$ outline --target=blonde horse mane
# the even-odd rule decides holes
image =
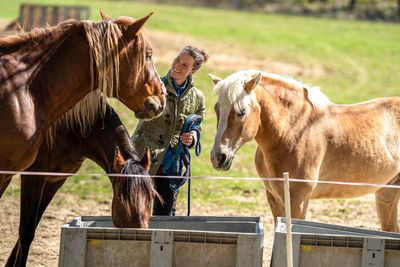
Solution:
[[[233,105],[235,112],[239,113],[247,110],[254,101],[256,101],[254,91],[248,95],[244,89],[244,83],[249,80],[260,72],[256,70],[248,70],[246,71],[240,71],[232,74],[220,82],[214,87],[214,91],[219,97],[219,103],[221,107],[230,109]],[[301,91],[314,108],[319,109],[324,109],[332,104],[328,97],[321,92],[319,87],[312,87],[295,80],[292,78],[284,75],[261,72],[264,77],[268,79],[269,81],[283,83],[288,89],[292,90]]]

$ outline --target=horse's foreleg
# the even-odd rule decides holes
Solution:
[[[291,217],[298,219],[305,219],[309,201],[310,196],[313,189],[311,185],[304,183],[290,183],[290,201]],[[286,217],[285,208],[285,202],[284,191],[282,182],[271,182],[266,184],[267,190],[267,196],[276,224],[276,217]]]
[[[56,193],[66,181],[67,177],[57,177],[55,181],[51,178],[48,179],[46,183],[43,191],[41,200],[37,216],[36,226],[36,228],[39,223],[42,216],[48,206]]]
[[[264,179],[264,183],[266,191],[267,200],[271,210],[274,220],[275,227],[277,223],[277,217],[285,217],[285,213],[283,199],[279,197],[279,195],[273,189],[274,185],[280,182],[271,182]],[[257,147],[255,158],[255,164],[258,175],[262,178],[268,178],[269,174],[265,163],[263,154],[260,148]]]
[[[298,182],[296,183],[290,183],[290,195],[291,215],[292,217],[298,219],[305,219],[310,197],[314,187],[311,183]]]
[[[52,181],[50,176],[46,181],[40,190],[42,192],[39,203],[32,204],[29,208],[22,208],[23,204],[22,200],[21,201],[21,215],[23,211],[25,212],[24,217],[26,217],[35,214],[29,222],[22,220],[22,215],[20,221],[20,236],[7,262],[7,266],[25,266],[29,252],[29,249],[35,235],[35,230],[37,227],[44,212],[56,193],[66,180],[66,177],[57,177],[57,181]],[[22,199],[23,191],[22,188],[30,188],[31,183],[25,179],[36,178],[32,177],[21,177],[21,198]],[[37,182],[35,182],[33,187],[30,189],[34,191],[39,191]],[[31,198],[26,197],[25,199],[29,199],[34,200]],[[32,224],[35,220],[34,227]]]
[[[268,202],[270,206],[274,219],[274,225],[276,226],[277,221],[277,217],[285,217],[284,202],[283,204],[282,200],[267,189],[266,188],[266,193]]]
[[[290,195],[291,213],[291,217],[299,219],[305,219],[310,196],[315,187],[314,183],[292,183],[290,185]],[[274,218],[275,225],[277,217],[285,217],[284,187],[282,182],[270,181],[264,181],[268,202],[270,205]],[[282,173],[275,170],[270,170],[270,173],[268,172],[265,160],[261,150],[258,146],[255,156],[255,161],[256,169],[260,177],[281,177]],[[316,177],[314,175],[303,173],[300,175],[298,174],[293,177]]]
[[[399,227],[397,218],[398,216],[398,205],[400,194],[399,189],[395,188],[381,188],[375,192],[376,208],[377,212],[381,225],[381,230],[395,232],[399,232]],[[400,185],[400,174],[398,174],[387,184],[396,185]]]
[[[27,176],[21,175],[21,194],[20,213],[19,236],[18,240],[7,262],[6,266],[25,266],[26,264],[30,246],[33,240],[35,232],[37,216],[38,211],[46,178],[42,176]]]
[[[1,198],[6,189],[10,183],[12,179],[12,176],[5,175],[7,176],[0,176],[0,198]]]
[[[277,182],[272,182],[265,180],[264,179],[264,183],[266,191],[267,200],[274,218],[274,221],[275,227],[277,222],[277,217],[285,217],[284,203],[282,201],[278,194],[277,195],[273,189],[272,191],[273,184]],[[266,178],[269,177],[268,171],[264,159],[263,154],[260,148],[258,146],[255,155],[255,164],[258,175],[262,178]]]
[[[305,219],[310,197],[315,187],[315,183],[297,182],[290,182],[289,186],[290,194],[290,209],[291,217],[297,219]],[[282,211],[280,216],[286,216],[285,209],[285,203],[284,182],[273,182],[271,181],[268,185],[267,191],[268,190],[274,193],[275,198],[280,200],[281,202]],[[298,175],[294,174],[293,177],[312,177],[312,175]],[[276,174],[276,177],[283,177],[277,174]]]

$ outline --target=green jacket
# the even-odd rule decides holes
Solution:
[[[174,152],[179,141],[179,136],[188,115],[197,114],[204,117],[205,113],[205,98],[203,93],[195,87],[191,76],[189,78],[187,87],[178,100],[177,94],[172,84],[172,80],[170,76],[170,71],[168,74],[161,78],[165,85],[168,93],[166,101],[166,106],[160,117],[150,121],[140,121],[137,126],[132,138],[140,157],[144,155],[146,147],[150,147],[151,161],[150,175],[155,175],[163,159],[169,144]],[[196,135],[193,144],[197,144]]]

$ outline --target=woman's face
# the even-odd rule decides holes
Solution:
[[[192,75],[197,71],[193,69],[194,67],[195,61],[193,57],[188,54],[190,53],[186,52],[181,52],[174,60],[172,63],[171,70],[171,76],[176,82],[181,81],[185,81],[188,75]]]

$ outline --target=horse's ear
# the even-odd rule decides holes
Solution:
[[[252,79],[244,83],[244,89],[249,95],[253,89],[258,85],[261,80],[262,76],[261,72],[253,76]]]
[[[152,11],[150,14],[145,17],[141,18],[142,19],[137,20],[130,25],[127,30],[128,36],[137,36],[143,29],[145,24],[150,17],[151,15],[152,17],[153,13]]]
[[[151,164],[150,149],[148,148],[146,148],[146,151],[141,161],[142,165],[145,169],[148,172],[150,169]]]
[[[111,20],[112,18],[106,14],[102,8],[100,8],[100,14],[103,20]]]
[[[125,161],[122,155],[119,150],[118,145],[115,149],[114,158],[114,168],[116,172],[117,173],[121,173],[121,171],[124,165],[125,165]]]
[[[222,79],[218,77],[211,74],[208,74],[208,75],[212,81],[213,81],[215,85],[219,82],[223,80]]]

